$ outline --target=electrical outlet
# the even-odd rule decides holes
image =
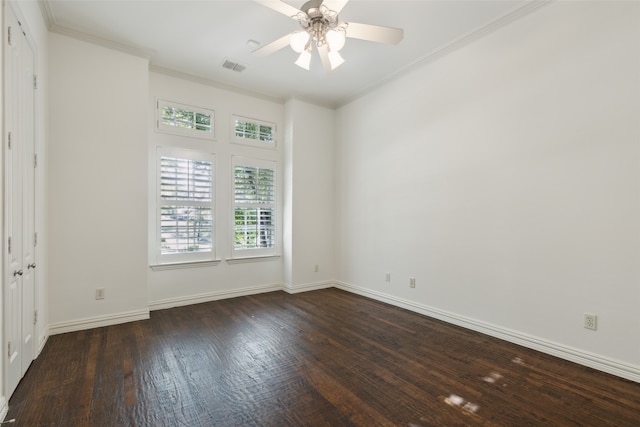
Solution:
[[[391,279],[390,272],[387,272],[385,278],[385,282],[391,283],[389,282],[391,282]]]
[[[95,293],[95,298],[96,300],[100,300],[105,298],[105,288],[96,288]]]
[[[593,314],[585,313],[584,316],[584,328],[593,330],[597,330],[597,315]]]
[[[412,277],[410,278],[409,279],[409,284],[411,288],[415,288],[416,284],[416,279]]]

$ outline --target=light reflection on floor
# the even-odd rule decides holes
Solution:
[[[512,363],[518,364],[519,365],[523,365],[525,364],[524,360],[519,357],[516,357],[512,359]]]
[[[445,398],[444,402],[450,405],[450,406],[459,407],[465,412],[470,413],[476,413],[480,407],[477,404],[467,401],[463,398],[452,393],[448,398]]]
[[[468,401],[464,398],[455,394],[451,394],[443,400],[447,405],[458,408],[467,414],[476,414],[480,408],[478,404]],[[492,384],[499,384],[503,387],[507,387],[507,383],[504,380],[504,376],[500,373],[494,371],[489,373],[489,375],[483,377],[482,380],[487,383]],[[526,365],[523,359],[519,357],[514,357],[511,362],[518,365]],[[409,423],[407,427],[420,427],[420,424]],[[420,421],[426,421],[423,417]]]
[[[495,383],[503,377],[500,373],[494,372],[490,372],[492,373],[488,376],[483,377],[483,381],[490,383]],[[503,386],[506,386],[506,384],[503,384]]]

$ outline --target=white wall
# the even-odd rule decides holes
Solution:
[[[216,255],[221,262],[214,266],[161,271],[148,270],[149,290],[149,301],[153,309],[175,306],[227,297],[281,289],[283,257],[267,260],[232,265],[225,261],[231,257],[232,241],[232,179],[231,156],[236,155],[277,161],[279,166],[278,194],[282,194],[282,173],[283,118],[284,108],[280,102],[241,94],[198,82],[178,78],[157,72],[151,72],[147,104],[147,122],[150,161],[149,188],[153,191],[155,181],[154,166],[156,146],[179,146],[184,148],[208,150],[215,155],[215,177],[216,207],[214,220]],[[194,138],[181,138],[155,131],[154,115],[156,98],[214,110],[215,114],[215,142]],[[275,123],[278,127],[276,149],[250,147],[231,143],[231,118],[233,114]],[[279,233],[282,229],[282,197],[279,196]],[[153,219],[154,211],[152,206],[148,217]],[[282,247],[277,251],[282,254]]]
[[[331,285],[335,279],[335,246],[334,225],[335,203],[334,180],[334,145],[335,111],[293,99],[286,102],[287,137],[285,141],[285,165],[287,172],[287,198],[285,205],[288,231],[285,237],[288,264],[285,264],[285,287],[290,291],[296,291]]]
[[[419,68],[338,110],[338,215],[339,277],[343,287],[484,331],[569,358],[574,350],[578,361],[640,380],[640,120],[640,4],[635,2],[555,2],[433,63]],[[584,312],[598,314],[598,331],[583,329]],[[409,288],[409,277],[416,277],[416,289]],[[391,273],[391,283],[384,283],[386,271]]]
[[[147,149],[148,103],[148,60],[57,34],[51,33],[49,37],[50,102],[49,107],[50,146],[48,170],[49,200],[48,224],[49,282],[50,319],[52,332],[60,332],[76,326],[86,318],[125,319],[148,316],[147,271]],[[106,288],[105,300],[95,300],[95,288]]]

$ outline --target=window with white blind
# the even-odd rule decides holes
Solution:
[[[187,150],[164,148],[159,148],[157,164],[158,178],[157,201],[157,247],[156,260],[158,264],[210,260],[214,259],[213,215],[214,199],[213,189],[214,165],[213,155]]]
[[[233,249],[234,257],[253,257],[274,255],[276,247],[276,162],[233,156],[233,182],[234,208]]]
[[[234,115],[232,117],[233,141],[237,143],[246,144],[261,147],[272,148],[276,148],[276,125],[273,123],[257,120]]]
[[[209,139],[214,139],[214,111],[206,109],[164,100],[159,99],[156,103],[157,111],[156,124],[157,130],[180,135]]]

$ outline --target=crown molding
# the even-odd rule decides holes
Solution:
[[[154,50],[146,48],[127,45],[116,42],[96,36],[88,34],[80,30],[75,29],[65,26],[55,25],[49,28],[49,31],[55,33],[73,38],[111,49],[115,50],[145,59],[149,61],[156,53]]]
[[[46,25],[49,30],[55,25],[56,21],[55,14],[51,5],[51,0],[39,0],[38,3],[40,10]]]
[[[151,49],[138,46],[134,46],[116,42],[97,36],[92,35],[75,28],[59,24],[52,7],[51,0],[38,0],[40,10],[46,25],[51,32],[63,35],[94,44],[114,50],[120,51],[135,56],[140,57],[149,61],[154,56],[156,52]]]
[[[333,110],[337,109],[339,105],[333,102],[327,102],[314,98],[307,97],[297,94],[293,94],[286,100],[287,102],[292,101],[297,101],[312,105],[319,107]]]
[[[233,85],[227,84],[205,77],[171,69],[152,64],[149,64],[149,71],[184,80],[189,81],[222,90],[233,92],[237,94],[248,96],[279,104],[284,104],[284,99],[279,97],[272,96],[238,87]]]
[[[421,66],[431,63],[488,35],[523,17],[528,15],[549,4],[556,0],[522,0],[521,4],[503,15],[476,29],[429,53],[404,67],[361,90],[346,97],[337,102],[336,109],[342,107],[359,98],[377,89],[385,84],[397,79]]]

